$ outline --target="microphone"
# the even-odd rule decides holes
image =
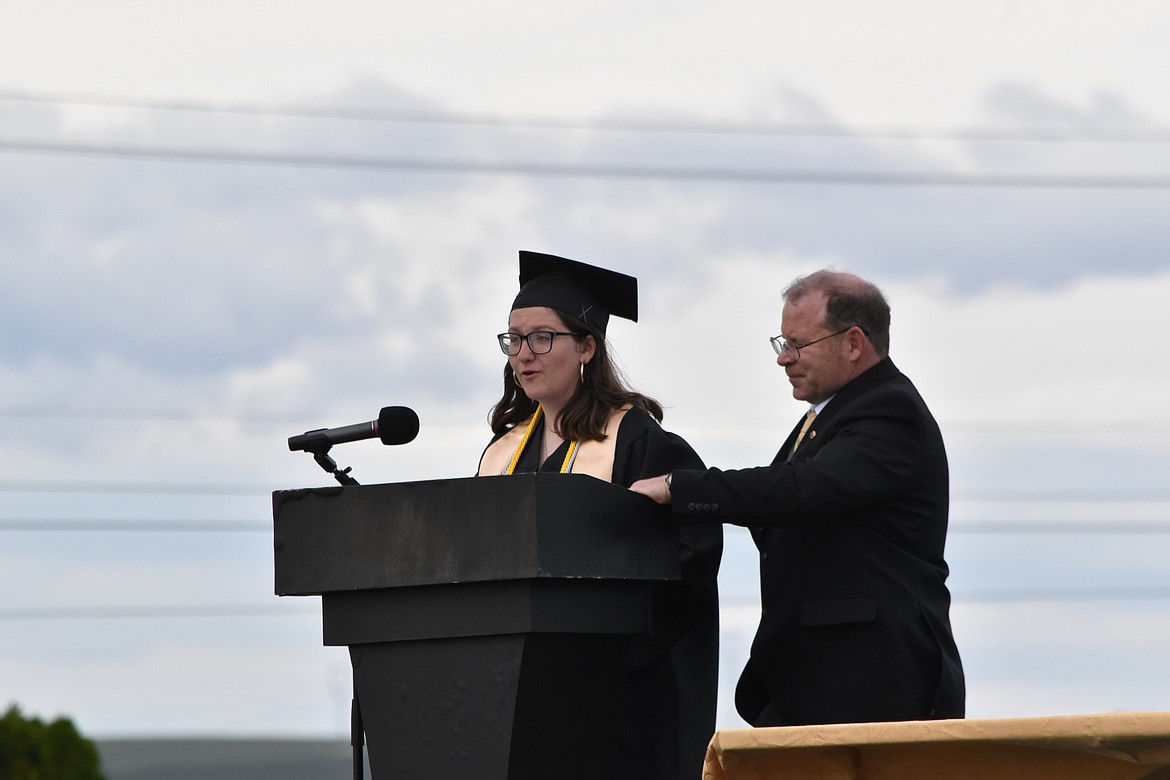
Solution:
[[[399,406],[389,406],[381,409],[377,420],[330,429],[316,429],[288,438],[289,451],[311,451],[330,448],[332,445],[373,438],[379,438],[384,445],[395,445],[408,443],[417,436],[419,429],[419,419],[415,411],[407,407]]]

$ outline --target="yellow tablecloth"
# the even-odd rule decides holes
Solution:
[[[1170,713],[1112,713],[1096,715],[1001,719],[925,721],[770,728],[719,731],[713,736],[706,758],[702,780],[1016,780],[1170,780]]]

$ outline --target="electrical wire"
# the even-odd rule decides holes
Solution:
[[[245,165],[413,173],[513,175],[517,177],[714,182],[745,184],[905,187],[995,187],[1027,189],[1170,189],[1170,178],[1165,175],[1066,175],[1014,173],[919,173],[868,171],[807,171],[760,168],[702,168],[626,165],[579,165],[517,161],[450,160],[413,158],[339,156],[304,152],[268,152],[206,149],[128,144],[93,144],[21,139],[0,139],[0,152],[73,157],[89,157],[229,165]]]
[[[206,618],[215,619],[249,617],[297,617],[320,612],[319,602],[290,601],[267,605],[166,605],[132,606],[57,607],[15,608],[0,608],[0,621],[145,619]]]
[[[145,533],[272,533],[271,521],[202,519],[194,520],[135,519],[53,518],[15,518],[0,520],[0,532]],[[1170,520],[1108,520],[990,520],[986,521],[972,520],[950,522],[949,534],[1002,536],[1007,535],[1151,535],[1170,534]]]
[[[141,520],[119,519],[0,519],[0,532],[94,532],[173,533],[216,533],[255,532],[271,533],[273,529],[271,521],[241,520]]]
[[[188,483],[42,480],[0,480],[0,492],[39,493],[139,494],[158,495],[258,495],[267,494],[278,488],[271,485],[234,483]]]
[[[387,122],[549,129],[674,134],[747,135],[842,139],[871,138],[926,140],[1124,143],[1170,143],[1170,129],[1157,127],[931,127],[846,125],[821,123],[752,121],[748,122],[684,119],[593,118],[481,113],[436,110],[314,105],[282,102],[176,99],[0,89],[0,100],[32,102],[62,106],[74,105],[155,110]]]
[[[0,622],[35,621],[205,619],[225,619],[265,617],[300,617],[320,614],[320,602],[297,599],[270,604],[108,606],[66,607],[0,608]],[[1142,602],[1170,600],[1170,587],[1156,586],[1105,586],[1092,588],[1041,588],[960,590],[952,593],[954,604],[1112,602]],[[721,607],[728,608],[758,606],[758,601],[753,598],[722,598]]]
[[[358,170],[426,174],[487,175],[550,178],[577,178],[715,183],[911,187],[1051,189],[1170,190],[1170,176],[928,173],[922,172],[835,171],[616,165],[588,165],[507,161],[450,160],[418,158],[332,155],[300,152],[272,152],[151,146],[132,144],[62,142],[20,139],[0,139],[0,152],[28,154],[127,159],[143,161]]]

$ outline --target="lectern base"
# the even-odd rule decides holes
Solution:
[[[615,726],[620,720],[622,701],[622,670],[629,638],[620,635],[530,633],[350,645],[355,689],[364,722],[372,780],[509,780],[597,778],[614,776]]]

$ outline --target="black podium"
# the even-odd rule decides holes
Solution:
[[[660,507],[623,489],[585,475],[531,474],[525,475],[279,491],[274,494],[275,587],[276,595],[321,595],[325,645],[348,645],[373,780],[592,778],[612,776],[615,728],[622,703],[622,667],[629,635],[652,632],[656,583],[679,578],[678,534]]]

